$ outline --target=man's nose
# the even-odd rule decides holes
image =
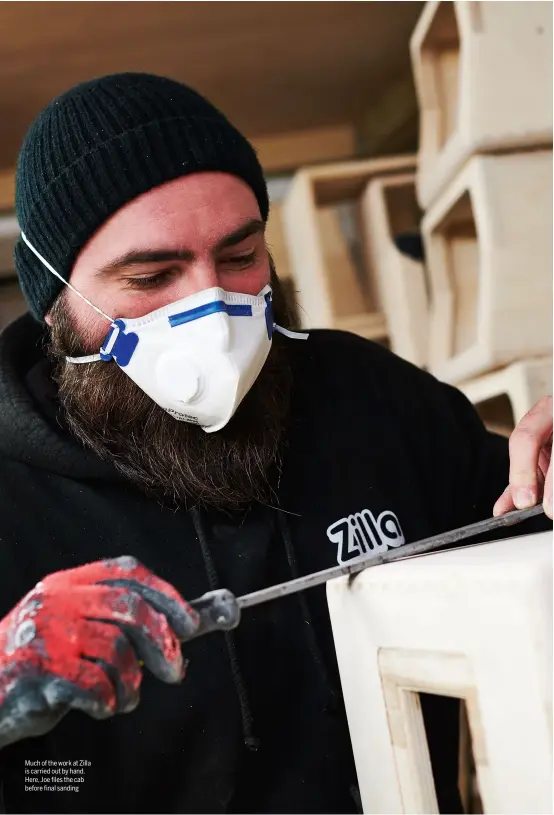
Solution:
[[[189,266],[186,272],[182,277],[181,292],[182,297],[194,294],[212,288],[220,286],[216,264],[211,261],[197,261]]]

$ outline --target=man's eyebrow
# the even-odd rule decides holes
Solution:
[[[263,221],[256,219],[251,219],[242,226],[235,230],[218,241],[215,247],[216,252],[236,245],[240,243],[248,237],[257,234],[264,233],[265,225]]]
[[[96,275],[101,276],[133,266],[155,263],[182,261],[192,261],[195,257],[195,252],[185,249],[177,250],[149,250],[131,251],[114,260],[97,270]],[[251,219],[243,225],[220,239],[215,245],[212,251],[216,253],[222,250],[239,244],[248,237],[264,232],[265,226],[263,221],[256,219]]]

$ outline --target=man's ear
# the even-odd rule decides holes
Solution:
[[[52,326],[52,319],[50,311],[49,313],[44,316],[44,319],[47,325],[50,327]]]

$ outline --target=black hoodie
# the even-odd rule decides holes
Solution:
[[[238,514],[176,511],[144,496],[112,467],[81,447],[56,420],[56,393],[41,348],[41,327],[26,314],[0,335],[0,618],[46,574],[105,558],[131,554],[190,600],[219,584],[239,595],[347,560],[363,552],[398,545],[488,517],[509,476],[507,440],[487,433],[466,397],[377,345],[347,333],[315,330],[306,342],[288,341],[293,364],[294,392],[279,494],[279,510],[257,504]],[[342,700],[324,586],[247,611],[233,636],[216,633],[183,646],[190,663],[186,680],[179,686],[167,686],[145,673],[138,709],[101,722],[71,711],[50,734],[11,745],[0,752],[0,808],[9,813],[124,813],[348,813],[357,811],[356,777]],[[433,762],[438,762],[448,751],[433,741],[438,731],[450,733],[451,762],[438,773],[440,811],[456,811],[455,717],[438,705],[428,719]],[[82,762],[78,792],[25,792],[25,760]],[[511,535],[552,527],[543,517],[518,526]]]

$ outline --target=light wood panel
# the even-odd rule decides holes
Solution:
[[[355,138],[355,131],[353,125],[343,125],[332,127],[314,129],[289,133],[279,133],[274,135],[258,137],[252,140],[253,145],[256,150],[260,161],[266,173],[281,173],[285,171],[295,170],[301,166],[354,157],[356,149]]]

